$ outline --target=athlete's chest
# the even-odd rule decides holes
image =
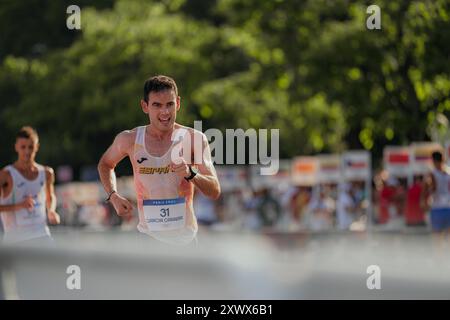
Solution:
[[[34,169],[26,170],[15,168],[20,174],[21,176],[27,180],[32,181],[36,180],[38,178],[39,174],[39,173],[38,169]]]
[[[147,137],[147,139],[145,139],[145,150],[152,156],[157,157],[161,157],[165,155],[171,149],[172,145],[172,141],[169,139],[165,139],[161,140],[151,137]]]
[[[36,198],[42,196],[45,190],[45,176],[43,172],[40,172],[36,178],[32,179],[28,179],[23,176],[15,176],[13,184],[14,186],[14,193],[17,199],[22,199],[27,196],[32,196]]]

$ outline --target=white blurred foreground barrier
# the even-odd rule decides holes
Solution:
[[[449,249],[442,250],[434,246],[429,234],[347,233],[308,234],[304,233],[255,235],[251,234],[200,232],[198,247],[168,247],[135,233],[90,233],[77,231],[55,234],[56,245],[51,247],[41,245],[1,246],[0,259],[2,297],[8,299],[202,299],[210,300],[251,299],[450,299]]]

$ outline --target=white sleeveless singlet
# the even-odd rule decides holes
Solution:
[[[160,241],[171,244],[180,245],[184,245],[189,243],[195,238],[198,228],[193,208],[193,184],[181,178],[175,173],[170,171],[170,167],[172,150],[177,145],[177,141],[174,141],[167,152],[163,156],[159,157],[150,155],[145,146],[145,138],[146,126],[142,126],[137,128],[133,155],[131,160],[134,173],[134,181],[136,192],[139,216],[139,222],[137,229],[141,232],[147,234]],[[188,129],[175,129],[180,139],[189,136]]]
[[[28,240],[48,236],[50,236],[50,231],[47,224],[46,213],[46,179],[45,168],[41,165],[37,165],[38,169],[38,175],[36,179],[32,180],[27,179],[16,169],[11,164],[4,168],[11,174],[13,184],[11,193],[7,197],[0,200],[3,205],[10,205],[20,203],[28,196],[32,196],[35,202],[34,208],[30,211],[26,209],[21,209],[14,211],[2,212],[1,215],[4,231],[4,241],[9,243]]]
[[[432,204],[432,208],[450,208],[450,176],[448,173],[435,169],[434,169],[432,173],[434,177],[436,185],[436,189],[432,196],[433,200]]]

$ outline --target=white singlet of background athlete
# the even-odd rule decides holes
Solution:
[[[145,136],[146,126],[137,127],[133,156],[131,160],[133,168],[138,210],[139,214],[139,222],[137,229],[141,232],[149,235],[163,242],[182,245],[189,243],[195,238],[198,228],[193,208],[193,184],[180,177],[175,173],[170,170],[169,165],[172,163],[171,158],[172,150],[179,140],[175,138],[167,152],[161,157],[152,156],[146,149],[145,145]],[[189,136],[188,130],[182,128],[176,130],[177,136],[182,138]],[[160,204],[157,208],[157,210],[153,209],[153,215],[149,220],[149,215],[144,213],[144,210]],[[184,216],[181,220],[180,213],[182,209]],[[159,221],[151,226],[152,221]],[[166,200],[166,203],[158,200]],[[164,221],[170,221],[167,223],[161,223]]]
[[[432,196],[433,198],[432,208],[435,209],[446,208],[450,208],[450,175],[446,172],[441,171],[436,169],[435,168],[432,172],[435,180],[436,188]]]
[[[26,209],[21,209],[11,212],[2,212],[1,217],[4,229],[4,241],[9,243],[28,240],[43,237],[50,237],[50,231],[47,224],[46,217],[46,178],[45,167],[37,164],[38,170],[38,175],[36,179],[32,180],[27,179],[16,169],[11,165],[4,167],[11,175],[13,183],[11,193],[5,198],[0,200],[3,205],[12,205],[23,201],[27,196],[31,196],[35,202],[34,208],[30,211]]]

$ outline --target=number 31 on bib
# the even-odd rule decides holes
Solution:
[[[143,200],[143,210],[148,229],[151,231],[156,231],[173,230],[178,229],[183,227],[185,223],[186,210],[185,203],[185,197],[170,199],[161,199]]]

